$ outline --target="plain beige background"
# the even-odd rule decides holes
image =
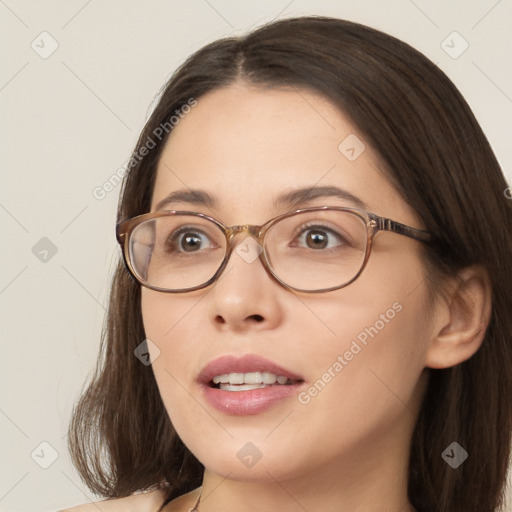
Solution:
[[[119,254],[113,230],[119,186],[98,201],[92,193],[126,162],[158,90],[176,67],[192,52],[218,37],[241,33],[273,18],[309,14],[324,14],[361,22],[395,35],[423,52],[449,75],[469,102],[488,137],[508,177],[512,182],[512,31],[512,4],[511,0],[435,1],[418,0],[376,1],[320,1],[294,0],[237,2],[233,0],[150,1],[74,0],[65,2],[0,0],[1,49],[0,94],[2,133],[2,187],[0,191],[0,217],[3,245],[0,285],[0,303],[3,333],[0,415],[2,465],[0,487],[0,511],[48,511],[95,499],[83,486],[69,461],[66,448],[66,431],[71,409],[95,363],[111,273]]]

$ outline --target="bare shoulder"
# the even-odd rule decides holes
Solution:
[[[111,499],[100,501],[93,503],[85,504],[59,511],[60,512],[156,512],[162,504],[165,498],[163,490],[156,490],[147,493],[134,495],[122,498]]]
[[[201,492],[201,487],[200,487],[188,493],[178,497],[173,500],[164,508],[164,512],[188,512],[195,505],[198,498]]]

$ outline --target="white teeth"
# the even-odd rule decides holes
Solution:
[[[278,378],[276,375],[269,372],[264,372],[260,375],[262,375],[262,379],[263,383],[268,384],[273,384],[281,378],[282,379],[284,378],[286,382],[287,378],[285,377],[280,377]]]
[[[243,374],[243,382],[246,384],[259,384],[263,382],[262,376],[261,372],[253,372],[249,373]]]
[[[228,377],[228,382],[231,384],[243,384],[244,382],[244,374],[240,373],[230,373]]]
[[[270,385],[276,383],[281,384],[285,384],[288,382],[288,378],[284,376],[278,376],[269,372],[250,372],[246,373],[234,373],[218,375],[213,378],[213,384],[225,384],[238,385],[237,389],[241,390],[242,384],[247,384],[254,385],[259,384]]]
[[[224,384],[220,384],[220,388],[221,390],[230,391],[241,391],[258,389],[267,387],[267,385],[265,384],[250,384],[236,385]]]

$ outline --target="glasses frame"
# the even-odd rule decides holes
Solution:
[[[262,225],[242,225],[226,226],[221,222],[211,216],[197,212],[174,210],[163,210],[139,215],[119,222],[116,226],[116,238],[121,247],[125,266],[138,283],[147,288],[165,293],[183,293],[199,290],[207,287],[217,281],[227,264],[235,246],[234,237],[239,234],[245,233],[254,238],[263,250],[258,257],[266,270],[274,279],[286,289],[306,293],[324,293],[340,289],[347,286],[356,280],[362,273],[368,262],[371,252],[373,239],[379,231],[388,231],[423,242],[428,242],[432,240],[432,235],[427,231],[412,227],[390,219],[357,208],[322,206],[298,209],[282,214],[271,219]],[[367,232],[367,239],[365,255],[360,269],[352,279],[342,285],[316,290],[306,290],[290,286],[284,282],[275,274],[268,261],[266,252],[265,239],[266,234],[271,227],[282,220],[304,212],[325,211],[346,211],[359,217],[364,221]],[[129,245],[130,235],[137,226],[145,221],[157,218],[177,215],[196,216],[210,221],[220,228],[226,238],[226,254],[220,266],[211,278],[203,284],[189,288],[172,290],[153,286],[139,277],[132,266],[129,254]]]

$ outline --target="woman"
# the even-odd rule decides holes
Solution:
[[[506,196],[507,185],[490,147],[464,99],[446,76],[420,53],[388,35],[351,22],[320,17],[305,17],[274,22],[242,37],[217,40],[190,57],[171,78],[137,143],[119,204],[117,236],[124,252],[113,282],[102,354],[95,377],[73,412],[69,445],[75,464],[92,491],[113,499],[99,503],[101,510],[208,511],[212,510],[485,512],[498,511],[505,484],[512,428],[511,325],[512,281],[512,203]],[[96,510],[97,504],[75,510]]]

